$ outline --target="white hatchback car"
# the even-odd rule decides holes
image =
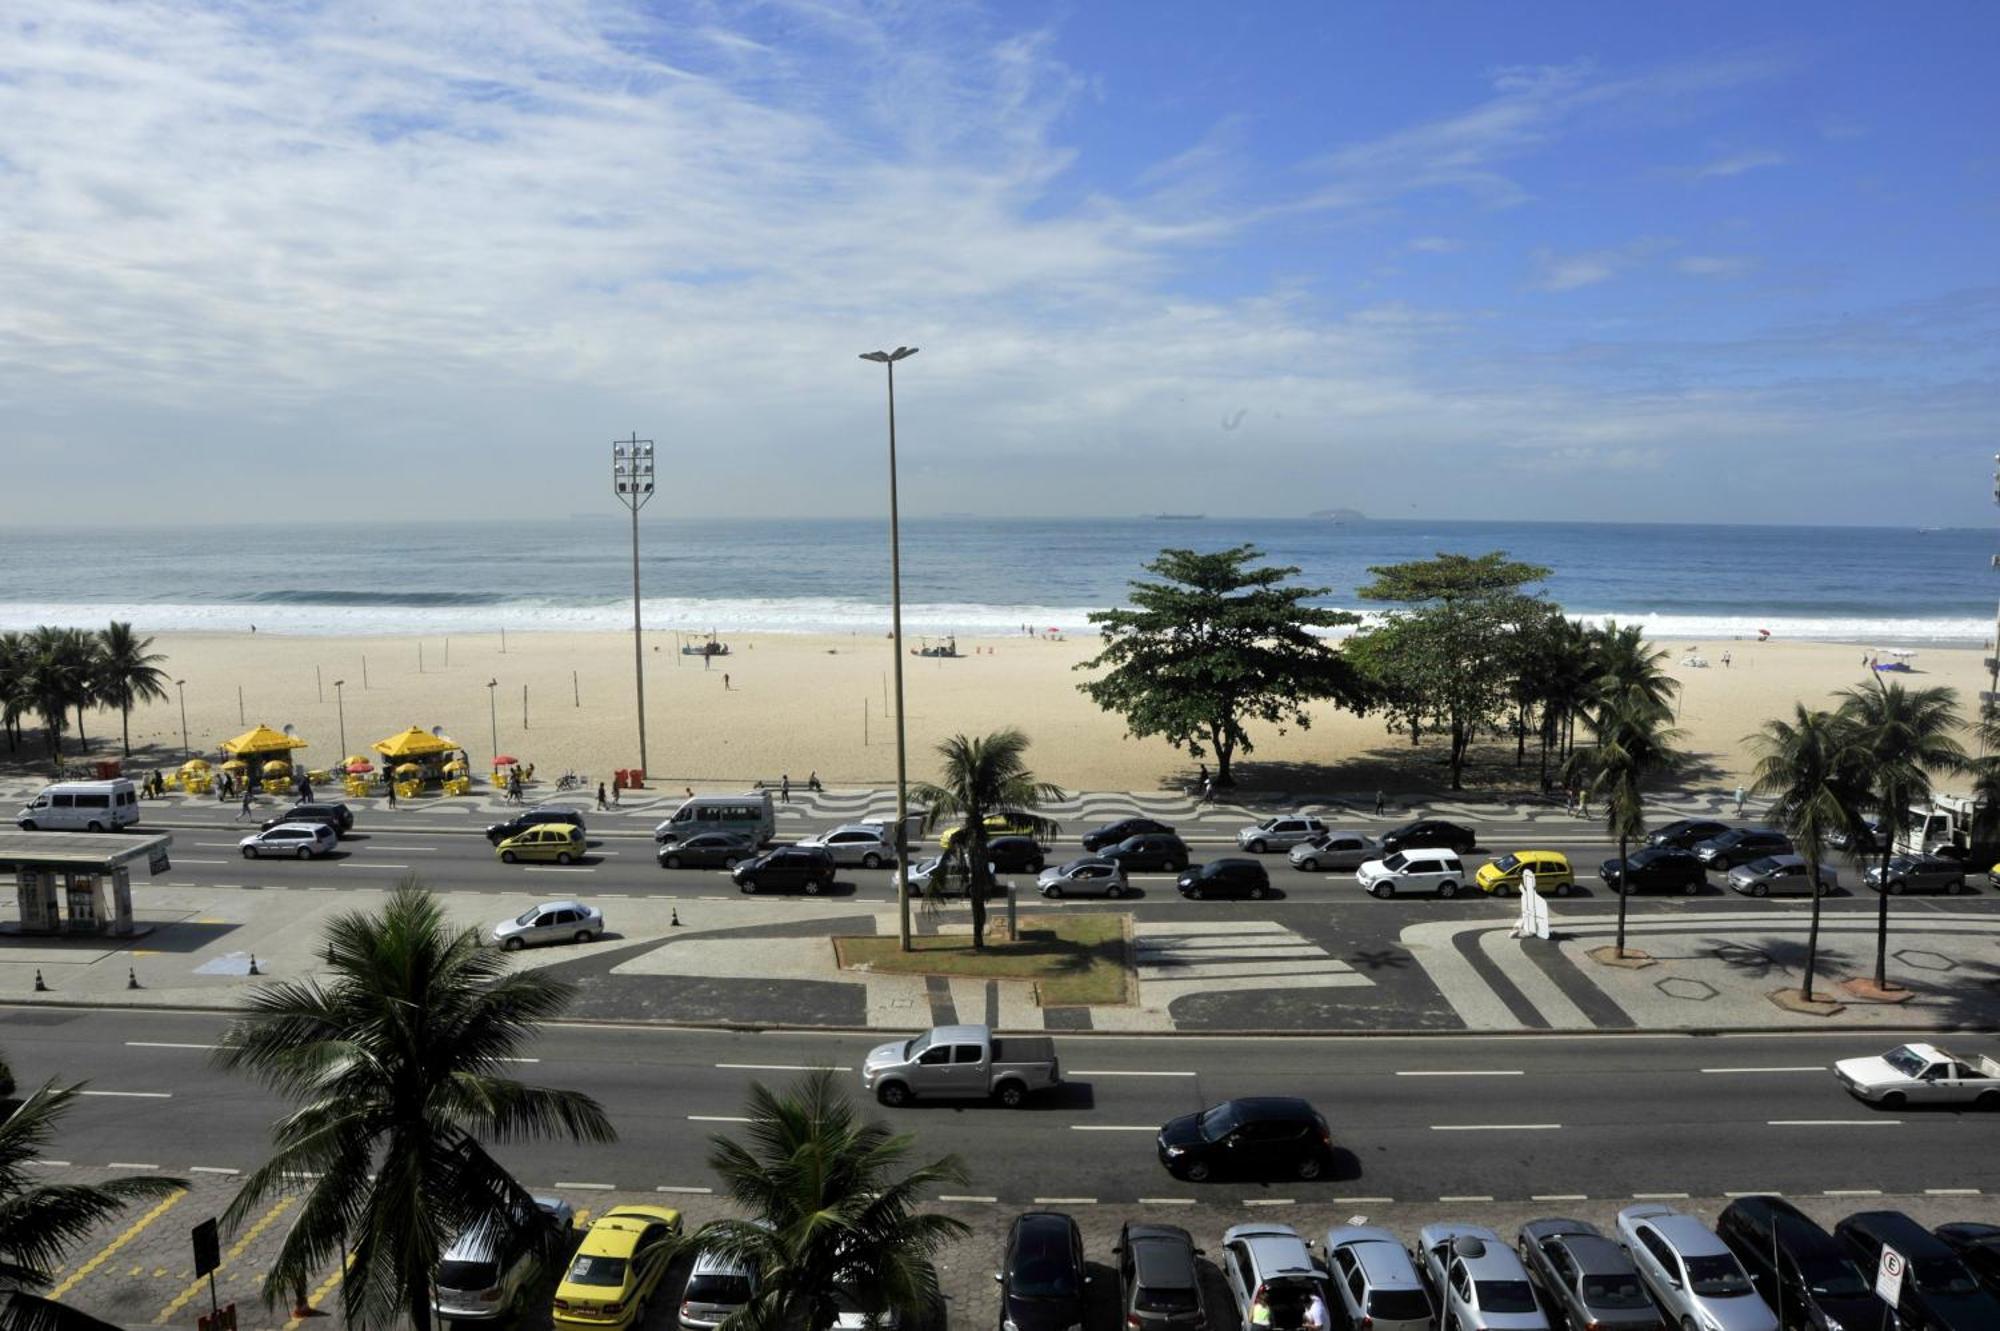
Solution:
[[[1383,859],[1365,861],[1356,872],[1359,885],[1379,899],[1401,894],[1425,893],[1448,899],[1456,896],[1468,878],[1457,854],[1442,848],[1427,848],[1395,852]]]
[[[280,824],[244,837],[239,842],[240,853],[246,858],[269,856],[290,856],[302,859],[313,858],[329,853],[337,847],[338,835],[331,826],[321,823],[296,822]]]

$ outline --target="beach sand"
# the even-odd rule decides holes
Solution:
[[[438,727],[468,750],[481,774],[494,751],[488,679],[500,751],[535,764],[542,779],[572,768],[596,780],[640,763],[635,733],[632,646],[630,634],[518,633],[475,637],[366,639],[245,634],[158,634],[169,677],[185,679],[189,739],[198,755],[254,724],[292,725],[310,742],[303,760],[319,768],[407,726]],[[890,645],[886,637],[724,636],[734,653],[709,663],[678,655],[672,633],[648,633],[645,654],[650,771],[656,786],[730,791],[787,774],[798,785],[813,771],[829,786],[887,785],[895,776]],[[911,780],[935,775],[934,745],[947,735],[1017,725],[1031,737],[1030,764],[1039,777],[1076,790],[1153,790],[1191,782],[1195,764],[1160,741],[1126,739],[1121,721],[1078,692],[1075,665],[1096,653],[1096,639],[1076,635],[1060,642],[1021,637],[960,641],[963,659],[904,658]],[[1731,789],[1751,768],[1744,737],[1797,701],[1824,705],[1837,690],[1866,681],[1860,645],[1740,641],[1702,643],[1708,669],[1671,666],[1683,686],[1680,721],[1690,761],[1682,783],[1698,789]],[[1388,734],[1381,718],[1320,709],[1308,731],[1254,725],[1255,753],[1239,759],[1239,781],[1271,791],[1365,793],[1433,790],[1443,786],[1442,745]],[[1925,649],[1904,682],[1954,686],[1969,713],[1986,683],[1981,649]],[[131,717],[136,770],[179,761],[181,716],[170,686],[168,702],[143,707]],[[1535,747],[1516,770],[1511,739],[1481,745],[1468,784],[1477,789],[1517,789],[1535,784]],[[117,754],[118,717],[94,711],[89,720],[93,756]],[[42,770],[40,732],[34,730],[14,768]],[[333,684],[344,678],[345,746]],[[1687,656],[1687,643],[1671,643],[1671,661]]]

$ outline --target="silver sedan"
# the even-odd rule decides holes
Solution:
[[[1336,830],[1325,832],[1311,839],[1293,846],[1288,855],[1290,863],[1300,870],[1311,872],[1327,869],[1352,871],[1368,860],[1382,857],[1379,844],[1372,838],[1358,831]]]
[[[568,941],[588,942],[603,935],[604,921],[601,911],[574,900],[542,902],[510,920],[504,920],[492,927],[490,937],[492,942],[508,951],[516,951],[530,945]]]
[[[1058,898],[1068,895],[1100,895],[1114,899],[1124,896],[1129,889],[1129,882],[1123,865],[1116,861],[1099,857],[1086,857],[1044,869],[1037,879],[1037,890],[1045,897]]]
[[[1728,871],[1727,884],[1734,891],[1754,897],[1762,897],[1775,893],[1793,892],[1803,895],[1809,891],[1806,862],[1796,854],[1766,856]],[[1819,866],[1820,884],[1817,895],[1824,896],[1838,887],[1838,873],[1834,867],[1824,863]]]

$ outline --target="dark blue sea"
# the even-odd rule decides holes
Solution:
[[[1018,632],[1023,625],[1079,631],[1087,611],[1122,602],[1127,584],[1164,545],[1211,549],[1249,542],[1326,592],[1325,604],[1367,610],[1354,594],[1371,566],[1452,551],[1500,550],[1554,570],[1543,590],[1573,614],[1640,622],[1665,640],[1755,635],[1856,642],[1977,643],[1991,637],[2000,582],[1990,563],[2000,537],[1984,529],[1845,528],[1470,522],[1201,519],[1011,520],[922,518],[903,524],[903,592],[907,628],[915,634]],[[269,631],[316,634],[614,629],[630,625],[629,518],[613,514],[533,522],[168,529],[14,529],[0,533],[0,628],[127,619],[147,630]],[[764,632],[874,632],[886,627],[890,577],[886,524],[861,521],[690,520],[654,511],[641,515],[644,614],[648,628]]]

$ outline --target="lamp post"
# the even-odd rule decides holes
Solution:
[[[899,346],[894,352],[876,351],[862,354],[859,358],[884,365],[887,373],[889,461],[889,496],[892,590],[892,638],[894,661],[897,794],[896,851],[896,892],[899,909],[899,948],[906,952],[912,949],[909,888],[907,875],[908,855],[908,827],[906,743],[904,715],[903,654],[900,602],[900,560],[894,393],[894,363],[917,353],[917,348]]]
[[[338,679],[333,682],[336,690],[337,712],[339,720],[340,748],[344,756],[347,752],[344,725],[344,679]]]
[[[489,717],[493,757],[496,761],[496,771],[499,752],[497,738],[497,704],[496,700],[497,678],[489,678],[487,685],[489,692]]]
[[[184,761],[191,758],[191,750],[189,746],[188,731],[185,708],[184,679],[179,679],[175,681],[179,702],[183,739]]]
[[[635,433],[626,441],[613,441],[612,452],[614,492],[631,512],[632,543],[633,622],[636,704],[641,780],[648,769],[643,677],[643,652],[641,623],[638,513],[654,492],[654,443],[650,440],[639,440]]]

